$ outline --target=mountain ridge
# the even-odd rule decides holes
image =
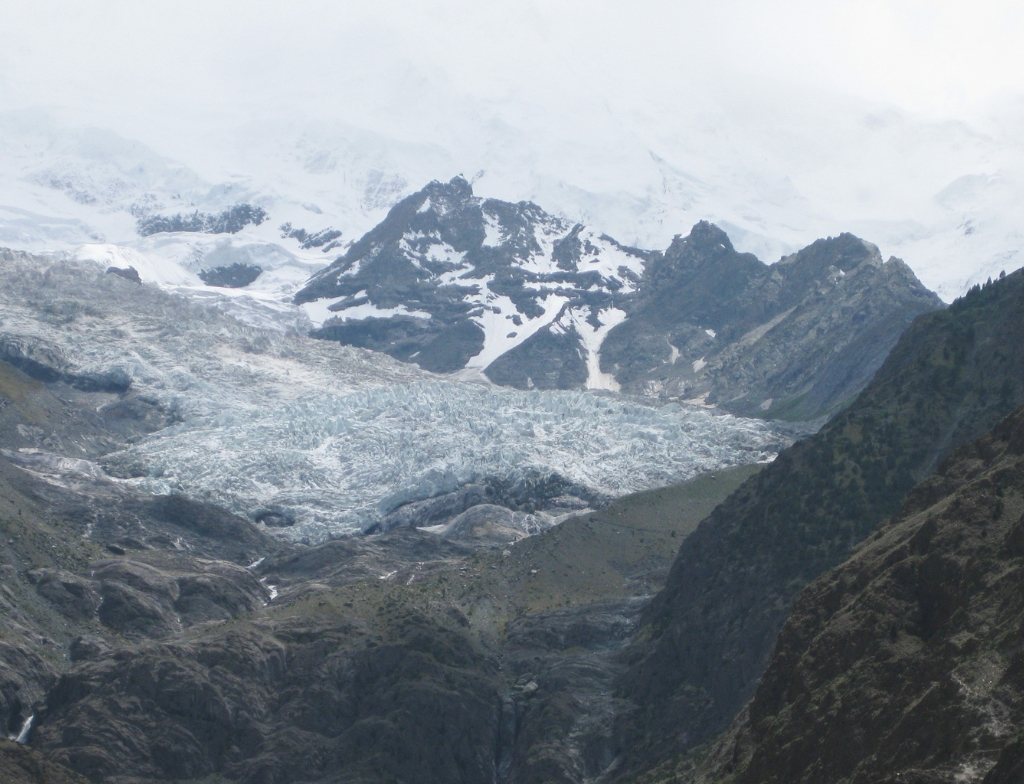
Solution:
[[[435,181],[395,206],[385,219],[297,293],[294,301],[321,324],[314,336],[381,351],[438,373],[481,373],[495,383],[524,389],[581,388],[620,390],[659,400],[702,400],[738,414],[808,420],[833,413],[865,385],[914,315],[943,306],[899,259],[883,262],[877,248],[848,234],[820,241],[770,266],[735,250],[725,232],[704,220],[685,238],[677,237],[664,253],[629,248],[592,229],[555,218],[528,201],[514,204],[475,197],[469,182],[458,177],[446,184]]]

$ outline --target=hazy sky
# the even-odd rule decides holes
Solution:
[[[6,0],[0,19],[0,107],[43,106],[71,121],[100,124],[154,141],[179,139],[179,131],[205,132],[242,120],[295,112],[385,128],[405,137],[432,133],[418,125],[419,101],[473,99],[486,105],[551,108],[554,112],[581,99],[606,101],[609,108],[667,111],[710,89],[769,91],[780,85],[838,91],[893,104],[930,117],[977,117],[1024,88],[1024,3],[999,0],[860,0],[767,2],[747,0],[634,0],[627,2],[564,0],[377,0],[361,2],[186,0],[141,3],[136,0]]]

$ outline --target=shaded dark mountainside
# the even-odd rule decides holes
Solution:
[[[954,452],[934,475],[913,489],[898,515],[875,531],[847,562],[815,581],[800,596],[778,640],[776,650],[748,710],[698,769],[682,779],[729,784],[865,784],[907,782],[1013,784],[1024,780],[1024,618],[1024,406],[975,443]]]
[[[0,780],[5,784],[88,784],[87,779],[48,759],[43,755],[24,745],[0,738]]]
[[[298,304],[326,300],[328,318],[314,336],[378,350],[439,373],[473,368],[499,384],[523,388],[616,388],[659,399],[701,399],[740,414],[806,420],[833,412],[863,388],[914,316],[942,306],[901,260],[882,261],[878,248],[849,234],[823,240],[770,266],[735,250],[725,232],[704,221],[662,253],[628,248],[581,225],[572,225],[527,202],[516,204],[475,197],[469,183],[459,177],[446,184],[435,182],[396,205],[385,219],[296,295]]]
[[[985,432],[1024,400],[1024,272],[1019,271],[985,287],[975,289],[945,310],[919,317],[905,333],[873,380],[856,401],[814,436],[796,444],[720,506],[682,545],[665,590],[654,600],[645,619],[646,627],[630,654],[631,668],[619,687],[619,694],[634,701],[637,709],[622,722],[626,770],[639,770],[679,753],[723,731],[754,692],[794,600],[805,585],[838,563],[886,517],[897,510],[907,493],[952,450]]]
[[[725,233],[709,223],[699,223],[685,239],[676,239],[664,255],[651,261],[627,320],[611,331],[601,353],[602,370],[613,372],[625,389],[641,393],[650,390],[673,397],[700,398],[740,414],[806,419],[830,412],[852,399],[870,380],[905,329],[917,315],[940,306],[938,299],[921,285],[907,265],[895,258],[883,264],[878,248],[849,234],[819,241],[770,266],[735,251]]]

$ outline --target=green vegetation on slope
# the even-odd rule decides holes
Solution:
[[[796,444],[720,506],[683,545],[664,590],[651,605],[645,635],[630,653],[631,669],[618,692],[638,705],[621,742],[632,751],[630,770],[643,770],[722,731],[753,693],[797,593],[814,578],[842,561],[885,517],[896,511],[908,491],[954,448],[981,435],[1024,400],[1024,271],[975,290],[946,309],[919,317],[905,333],[876,376],[854,403],[814,436]]]
[[[1024,712],[1024,406],[987,435],[949,457],[938,471],[913,490],[896,519],[880,527],[844,564],[822,576],[802,593],[778,640],[773,658],[746,714],[697,770],[693,780],[741,784],[848,784],[887,781],[982,781],[988,784],[1019,782],[1024,768],[1024,745],[1019,738]]]
[[[638,595],[648,595],[660,589],[680,543],[713,508],[763,466],[751,465],[707,473],[679,485],[637,493],[617,500],[603,510],[568,520],[541,535],[522,540],[508,550],[509,556],[489,555],[482,560],[495,567],[493,591],[503,593],[517,610],[530,613]]]

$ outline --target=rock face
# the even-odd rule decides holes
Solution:
[[[261,207],[245,203],[240,203],[217,214],[201,213],[197,210],[191,215],[183,214],[167,215],[155,214],[145,215],[137,219],[136,227],[139,235],[144,237],[163,232],[195,232],[216,234],[237,233],[250,224],[259,225],[268,217],[266,211]]]
[[[199,276],[206,285],[231,288],[242,288],[254,282],[262,273],[263,269],[257,265],[246,264],[237,262],[230,265],[200,271]]]
[[[88,784],[88,779],[74,773],[66,768],[47,759],[40,753],[20,744],[4,739],[0,739],[0,775],[5,784]]]
[[[847,234],[819,242],[768,267],[750,254],[737,254],[724,232],[707,222],[698,223],[687,238],[677,238],[664,254],[628,248],[583,226],[566,223],[529,203],[514,204],[474,197],[470,184],[458,177],[447,185],[435,182],[398,204],[384,221],[312,280],[295,298],[320,325],[314,336],[379,350],[437,372],[476,369],[496,383],[524,389],[615,388],[664,399],[700,398],[738,413],[808,420],[833,411],[863,388],[914,316],[942,306],[899,259],[883,263],[876,247]]]
[[[440,620],[428,611],[396,608],[378,618],[372,629],[329,608],[313,617],[205,635],[193,641],[153,646],[107,660],[79,665],[64,677],[51,694],[33,745],[96,781],[112,776],[151,779],[191,779],[217,773],[242,782],[329,780],[333,781],[476,782],[489,784],[495,779],[494,753],[500,742],[501,691],[493,664],[486,661],[456,622]]]
[[[47,568],[28,570],[27,576],[40,595],[55,605],[60,613],[71,619],[87,620],[95,617],[106,627],[122,634],[161,637],[197,623],[234,618],[247,613],[265,604],[270,594],[248,570],[225,561],[194,561],[175,569],[168,563],[163,569],[149,563],[127,559],[116,559],[92,564],[87,577]]]
[[[636,701],[637,710],[623,721],[623,741],[632,766],[642,769],[702,742],[725,729],[754,691],[794,600],[804,586],[837,564],[887,516],[897,511],[907,493],[953,449],[979,436],[1024,401],[1024,346],[1016,337],[1024,333],[1024,272],[1017,272],[954,303],[949,309],[920,317],[902,338],[877,375],[856,401],[815,435],[793,446],[717,508],[682,545],[664,591],[654,600],[646,618],[646,633],[631,651],[632,668],[619,686],[620,694]]]
[[[818,242],[767,267],[748,254],[737,254],[725,233],[709,223],[699,223],[685,239],[677,239],[663,255],[651,262],[628,319],[611,331],[602,349],[601,370],[613,373],[626,390],[705,400],[741,414],[807,419],[835,410],[865,387],[915,316],[941,306],[937,297],[923,288],[907,265],[895,258],[883,263],[877,247],[848,234]]]
[[[952,454],[934,475],[915,488],[896,517],[878,529],[845,563],[817,580],[802,593],[778,640],[776,650],[747,712],[703,774],[710,780],[742,784],[788,784],[884,782],[1006,782],[1022,780],[1020,730],[1024,720],[1024,414],[1023,407],[980,440]]]

